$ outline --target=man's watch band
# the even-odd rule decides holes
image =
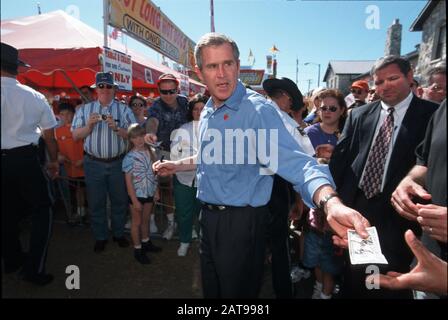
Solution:
[[[339,195],[335,192],[331,193],[326,195],[319,201],[318,208],[319,209],[323,211],[324,211],[326,205],[329,200],[335,197],[339,197]]]

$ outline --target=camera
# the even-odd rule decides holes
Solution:
[[[105,121],[106,121],[108,116],[104,114],[102,114],[101,117],[102,120]]]

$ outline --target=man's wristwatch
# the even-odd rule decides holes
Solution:
[[[318,210],[319,209],[323,211],[324,211],[326,205],[329,200],[335,197],[339,197],[339,196],[336,192],[325,195],[319,202],[318,206]]]

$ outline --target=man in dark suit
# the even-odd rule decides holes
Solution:
[[[391,195],[401,180],[416,163],[415,148],[423,139],[428,121],[438,105],[418,98],[412,94],[410,85],[413,79],[413,72],[408,61],[397,56],[386,56],[377,61],[371,71],[380,100],[355,109],[350,114],[346,122],[342,136],[333,153],[330,163],[330,168],[336,184],[338,193],[345,204],[361,212],[371,225],[377,228],[382,251],[389,263],[388,265],[379,265],[381,273],[391,270],[407,273],[413,256],[403,238],[404,231],[411,228],[416,234],[420,234],[419,226],[414,222],[409,221],[396,214],[390,203]],[[343,290],[346,297],[369,298],[412,298],[411,291],[368,290],[365,284],[366,265],[354,267],[347,261]]]

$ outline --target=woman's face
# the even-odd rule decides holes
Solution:
[[[134,99],[131,105],[131,108],[135,116],[143,115],[145,110],[145,105],[143,100],[139,99]]]
[[[205,105],[205,104],[201,102],[196,102],[194,106],[192,112],[193,120],[195,121],[199,121],[201,112]]]
[[[337,99],[336,99],[332,97],[327,97],[320,101],[322,102],[319,108],[319,110],[321,119],[324,124],[331,125],[337,124],[344,111],[344,109],[339,106]]]

